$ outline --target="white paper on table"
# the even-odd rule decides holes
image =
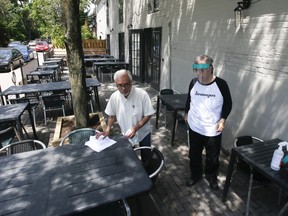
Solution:
[[[116,143],[116,141],[112,139],[108,138],[110,137],[105,137],[103,140],[103,136],[100,136],[97,140],[95,136],[90,136],[89,142],[88,140],[85,144],[85,145],[89,147],[93,150],[97,152],[100,152],[110,146]]]

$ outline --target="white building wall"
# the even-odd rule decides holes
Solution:
[[[102,40],[106,39],[106,35],[110,33],[109,32],[107,28],[106,15],[107,13],[106,0],[98,0],[96,5],[96,11],[97,17],[96,15],[97,31],[97,38],[100,39],[100,36]]]
[[[114,31],[111,35],[111,50],[113,55],[118,55],[118,32],[125,31],[126,42],[126,57],[128,61],[128,33],[127,26],[131,21],[134,29],[141,29],[153,27],[162,27],[162,43],[161,88],[169,87],[170,80],[169,75],[170,69],[169,59],[171,63],[172,88],[181,92],[186,93],[190,81],[194,75],[191,68],[194,58],[201,54],[207,54],[214,58],[214,66],[216,75],[225,79],[230,87],[233,101],[233,109],[228,119],[223,136],[223,146],[227,149],[231,149],[235,136],[250,134],[266,139],[277,138],[288,140],[288,90],[287,86],[288,64],[286,60],[288,55],[287,29],[288,25],[288,1],[284,0],[273,1],[269,0],[253,1],[249,9],[243,11],[244,20],[242,27],[235,27],[233,10],[237,5],[237,1],[225,0],[176,0],[160,0],[160,11],[152,14],[147,14],[146,0],[135,1],[131,0],[124,0],[125,15],[124,24],[118,25],[118,9],[110,9],[111,21],[113,25]],[[117,3],[113,2],[113,6],[117,7]],[[171,34],[169,37],[169,25]]]

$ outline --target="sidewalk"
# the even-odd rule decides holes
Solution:
[[[189,188],[185,185],[186,178],[189,177],[189,163],[186,131],[181,128],[178,129],[173,147],[170,141],[172,125],[171,124],[172,119],[168,117],[167,129],[164,125],[164,117],[160,115],[159,124],[159,129],[155,129],[155,114],[152,119],[153,130],[152,135],[152,144],[158,148],[163,153],[165,160],[165,165],[152,192],[155,199],[159,206],[163,216],[198,216],[231,215],[236,216],[244,215],[245,211],[248,187],[248,175],[241,172],[236,172],[228,194],[227,200],[224,204],[221,200],[225,180],[226,172],[229,161],[229,157],[222,153],[220,163],[220,172],[218,177],[220,189],[216,191],[211,190],[208,183],[204,180],[201,181],[193,187]],[[286,200],[282,197],[282,203],[278,206],[278,194],[279,190],[276,186],[270,185],[252,191],[250,211],[250,215],[261,216],[273,216],[278,214]],[[43,123],[42,111],[38,109],[38,124],[36,128],[39,140],[49,144],[51,148],[56,118],[53,118],[46,127]],[[105,109],[106,103],[110,96],[116,89],[115,85],[111,81],[100,85],[99,90],[100,101],[102,109]],[[136,83],[135,85],[144,89],[148,92],[153,103],[154,108],[156,109],[157,92],[148,85]],[[151,212],[143,215],[155,216]],[[114,133],[118,132],[117,125],[114,129]],[[28,128],[30,133],[32,128]]]

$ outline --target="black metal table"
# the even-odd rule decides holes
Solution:
[[[69,90],[71,89],[71,85],[69,81],[61,81],[57,82],[52,82],[36,84],[30,84],[18,86],[11,86],[7,89],[1,93],[5,96],[6,102],[7,102],[9,94],[10,95],[14,95],[18,96],[20,94],[26,94],[38,92],[45,92],[56,91]],[[99,110],[101,110],[100,102],[98,92],[98,86],[100,86],[100,82],[97,79],[93,78],[86,78],[86,87],[89,88],[91,87],[93,89],[95,97],[95,100],[98,105]]]
[[[48,216],[65,215],[84,212],[102,205],[133,196],[150,190],[152,186],[152,182],[143,168],[141,163],[134,152],[129,142],[126,139],[118,137],[117,143],[98,153],[84,145],[77,144],[39,150],[12,155],[8,156],[0,157],[1,170],[0,175],[0,215],[8,215],[14,213],[18,215],[44,215]]]
[[[177,112],[180,111],[184,111],[185,109],[186,102],[188,94],[174,94],[172,95],[158,95],[157,98],[157,106],[156,119],[156,123],[155,125],[158,130],[158,124],[160,105],[160,100],[164,102],[166,106],[173,110],[173,127],[172,134],[171,143],[173,146],[175,135],[176,124],[177,118]]]
[[[37,136],[35,127],[32,114],[31,112],[31,108],[29,105],[29,103],[19,103],[17,104],[1,105],[0,108],[0,122],[15,122],[16,127],[19,132],[20,136],[21,139],[25,139],[24,138],[21,126],[21,117],[24,111],[27,110],[28,110],[30,122],[32,127],[34,138],[37,139]]]
[[[84,58],[113,58],[115,57],[108,54],[84,54]]]
[[[109,58],[84,58],[84,62],[98,62],[113,61],[118,61],[118,59],[113,58],[115,57],[111,57]]]
[[[238,157],[250,165],[254,169],[266,177],[272,182],[287,192],[288,190],[288,170],[282,171],[284,170],[276,171],[272,170],[270,167],[271,162],[274,150],[278,148],[278,143],[282,141],[279,139],[275,139],[271,140],[268,140],[263,143],[256,143],[232,148],[231,154],[224,187],[222,201],[226,201],[231,181],[231,179],[234,168],[236,157]],[[288,202],[287,202],[278,215],[283,215],[288,208]],[[287,151],[284,151],[285,148],[283,150],[287,156]],[[250,186],[248,190],[251,190]]]

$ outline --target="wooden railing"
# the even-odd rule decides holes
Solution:
[[[83,42],[82,43],[84,54],[106,54],[106,40],[89,39],[85,39],[81,41]]]
[[[106,46],[106,40],[89,39],[86,39],[82,40],[82,45],[84,53],[85,54],[105,54],[107,53]],[[65,47],[64,49],[58,48],[54,46],[54,50],[56,50],[56,52],[63,50],[62,52],[66,53]]]

